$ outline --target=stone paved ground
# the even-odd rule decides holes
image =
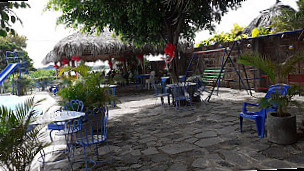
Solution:
[[[99,164],[92,170],[153,170],[157,171],[162,170],[174,171],[195,170],[240,170],[255,169],[304,167],[304,138],[300,137],[296,144],[283,146],[274,144],[267,141],[267,138],[258,138],[255,127],[255,123],[251,120],[245,119],[242,133],[239,132],[239,122],[238,115],[242,108],[242,103],[245,101],[256,102],[257,100],[247,95],[246,93],[235,90],[224,89],[220,92],[220,96],[212,96],[211,102],[207,103],[195,103],[195,109],[190,111],[176,112],[173,107],[165,106],[161,106],[159,102],[151,93],[147,95],[137,94],[123,98],[117,108],[112,108],[109,113],[111,116],[109,121],[108,136],[108,143],[98,146],[101,158],[107,162]],[[45,170],[70,170],[67,159],[47,166]],[[73,166],[74,170],[80,170],[84,169],[84,163],[75,163]],[[76,150],[76,161],[83,158],[82,149]],[[298,128],[301,126],[300,123],[303,118],[303,114],[297,116]],[[94,156],[94,150],[91,151],[90,156]],[[258,96],[263,96],[263,94],[254,93]]]

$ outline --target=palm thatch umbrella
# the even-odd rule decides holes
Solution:
[[[51,62],[56,62],[61,61],[66,58],[70,59],[74,56],[80,56],[85,61],[90,62],[100,60],[107,60],[111,58],[115,58],[117,59],[122,57],[136,55],[140,53],[145,54],[157,54],[164,53],[164,46],[155,46],[150,44],[146,44],[140,47],[136,47],[134,44],[127,42],[123,42],[116,37],[113,37],[113,32],[106,30],[98,36],[96,35],[89,35],[79,32],[72,34],[61,40],[56,44],[52,51],[49,52],[45,57],[41,63],[45,65]],[[187,42],[183,41],[178,47],[183,51],[187,51],[192,50],[194,44]]]
[[[257,17],[243,30],[243,34],[249,34],[247,35],[251,36],[252,31],[254,28],[265,27],[269,27],[274,21],[273,19],[281,15],[282,15],[282,10],[291,10],[295,11],[293,8],[287,5],[283,5],[280,1],[281,0],[277,0],[275,4],[276,5],[274,5],[268,9],[261,11],[260,10],[260,15]]]

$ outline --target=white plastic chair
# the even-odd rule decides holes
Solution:
[[[146,84],[148,89],[150,89],[153,84],[155,80],[155,71],[151,71],[150,74],[150,78],[148,79],[146,79]]]

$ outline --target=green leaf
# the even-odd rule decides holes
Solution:
[[[1,27],[4,28],[6,27],[5,23],[2,19],[1,21]]]
[[[11,16],[11,19],[12,23],[15,23],[16,19],[15,16]]]
[[[0,36],[5,37],[7,36],[7,32],[6,31],[1,29],[0,32]]]
[[[1,15],[2,20],[7,21],[9,20],[9,18],[8,14],[4,11],[3,12],[2,10]]]

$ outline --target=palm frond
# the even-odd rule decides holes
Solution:
[[[241,55],[237,62],[239,64],[247,65],[250,66],[254,66],[261,70],[266,74],[267,74],[272,82],[275,83],[275,79],[276,73],[275,75],[276,66],[272,61],[264,56],[262,56],[255,54],[245,54]]]

